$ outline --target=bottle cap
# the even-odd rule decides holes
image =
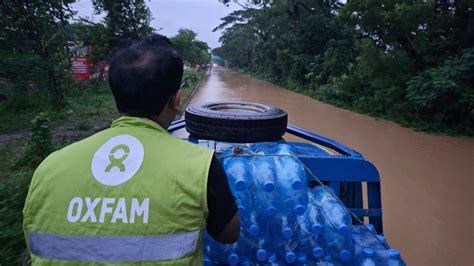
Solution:
[[[333,259],[331,255],[328,255],[324,257],[324,261],[329,262],[331,262]]]
[[[239,262],[239,256],[235,253],[231,253],[228,257],[227,261],[230,265],[234,266],[238,264]]]
[[[244,190],[247,186],[246,182],[243,180],[239,180],[235,182],[235,186],[238,191]]]
[[[306,260],[306,255],[302,253],[301,253],[297,255],[297,261],[300,263],[305,263],[307,259]]]
[[[379,234],[378,233],[377,237],[380,241],[385,242],[385,237],[383,235]]]
[[[274,262],[278,259],[277,258],[275,253],[270,253],[268,256],[268,261],[270,262]]]
[[[390,249],[388,250],[390,257],[394,258],[398,258],[396,259],[400,258],[400,252],[398,250],[394,249]]]
[[[302,183],[300,179],[296,179],[292,181],[292,187],[294,190],[298,190],[302,189]]]
[[[212,262],[209,257],[205,256],[203,262],[204,266],[211,266],[212,264]]]
[[[243,205],[238,205],[238,208],[241,213],[244,213],[246,209]]]
[[[318,235],[320,232],[321,234],[322,228],[323,230],[323,225],[317,222],[315,223],[311,226],[311,230],[313,234]]]
[[[356,233],[353,233],[352,235],[352,239],[354,243],[360,243],[361,241],[362,240],[360,235]]]
[[[376,232],[374,225],[370,224],[365,224],[365,227],[371,231]]]
[[[346,236],[350,235],[351,233],[351,231],[347,225],[343,224],[342,224],[338,226],[338,232],[343,235]]]
[[[267,207],[266,212],[266,213],[268,217],[272,217],[276,215],[277,211],[277,209],[275,207],[270,205],[270,206]]]
[[[324,254],[324,252],[322,248],[318,246],[314,247],[313,246],[312,252],[313,256],[318,259],[321,258]]]
[[[293,210],[295,211],[293,212],[297,215],[303,215],[305,211],[305,207],[304,206],[300,204],[296,204]]]
[[[267,192],[272,192],[274,190],[275,186],[273,182],[268,181],[268,183],[267,181],[264,185],[264,190]]]
[[[241,262],[240,265],[243,266],[252,266],[253,265],[249,260],[245,260]]]
[[[368,257],[372,257],[374,254],[374,250],[371,248],[363,248],[363,252],[364,256]]]
[[[339,253],[340,260],[344,262],[346,262],[350,260],[351,259],[351,255],[349,251],[345,249],[342,249]]]
[[[258,249],[256,253],[257,260],[262,262],[266,260],[267,258],[267,253],[265,249]]]
[[[249,227],[249,231],[252,236],[257,236],[259,233],[260,229],[258,225],[257,224],[253,224]]]
[[[286,226],[282,231],[283,238],[286,240],[290,239],[293,235],[293,231],[290,227]]]
[[[285,260],[287,263],[291,263],[290,264],[295,262],[296,261],[296,257],[295,253],[294,253],[290,251],[289,251],[287,252],[286,252],[285,256]]]

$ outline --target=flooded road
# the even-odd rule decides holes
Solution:
[[[214,69],[211,76],[204,80],[192,101],[191,105],[212,101],[233,100],[258,102],[275,106],[285,110],[289,113],[289,122],[297,126],[337,140],[360,152],[378,168],[381,174],[383,215],[385,235],[392,247],[399,249],[409,265],[461,265],[474,266],[474,165],[474,138],[458,138],[431,135],[403,128],[394,123],[358,114],[322,103],[313,99],[240,74],[232,71],[221,69]]]

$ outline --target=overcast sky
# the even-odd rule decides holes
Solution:
[[[154,28],[158,29],[162,28],[159,33],[170,37],[175,35],[180,28],[188,28],[198,33],[198,39],[206,42],[212,48],[220,46],[218,40],[220,36],[220,32],[211,32],[215,27],[221,23],[219,19],[240,7],[235,4],[231,4],[227,7],[216,0],[153,0],[149,1],[145,1],[148,5],[154,18],[150,25]],[[71,6],[78,12],[77,16],[87,17],[95,22],[101,21],[102,17],[93,14],[93,8],[90,0],[79,0]]]

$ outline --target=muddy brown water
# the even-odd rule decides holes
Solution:
[[[289,112],[289,123],[337,140],[362,153],[364,157],[376,165],[381,175],[383,218],[385,235],[390,245],[400,250],[403,257],[409,265],[437,265],[470,266],[474,264],[474,138],[441,136],[418,132],[388,121],[376,119],[332,106],[233,71],[216,68],[208,78],[203,82],[189,105],[213,101],[250,101],[273,105]]]

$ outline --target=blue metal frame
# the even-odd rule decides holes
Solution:
[[[336,141],[297,127],[292,125],[287,125],[287,133],[288,133],[333,150],[340,154],[335,155],[309,154],[303,152],[296,154],[317,177],[322,182],[332,187],[337,194],[348,208],[349,208],[360,218],[368,217],[370,223],[374,225],[379,234],[383,232],[380,180],[380,176],[378,171],[374,165],[368,161],[364,159],[362,155],[356,151]],[[169,133],[180,129],[185,128],[185,120],[181,119],[173,122],[168,129]],[[363,209],[363,183],[367,183],[367,203],[368,209]],[[187,140],[197,144],[199,140],[191,137]],[[294,143],[289,143],[295,146],[303,146],[310,144]]]

